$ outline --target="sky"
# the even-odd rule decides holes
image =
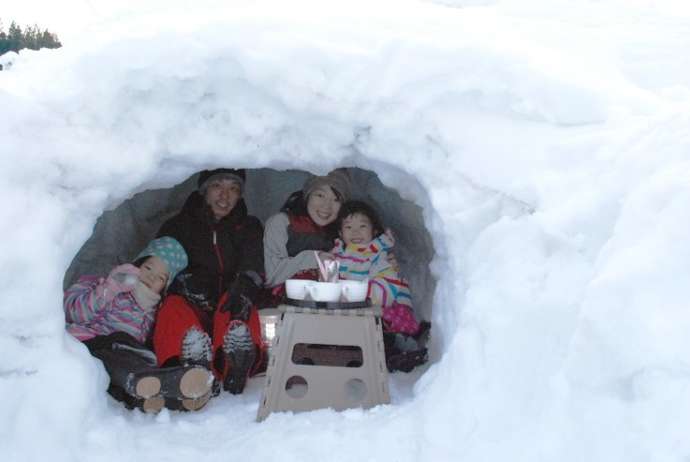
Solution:
[[[77,38],[80,33],[87,31],[92,27],[99,28],[117,28],[131,19],[136,29],[137,17],[146,17],[149,13],[164,15],[173,11],[191,12],[198,13],[198,9],[189,2],[182,0],[145,0],[139,1],[123,0],[65,0],[57,2],[45,0],[36,0],[14,1],[6,0],[2,10],[2,19],[6,29],[13,19],[22,27],[36,23],[41,27],[49,29],[68,41]],[[209,0],[204,2],[204,8],[209,9],[217,8],[232,9],[254,4],[271,3],[262,1],[252,2],[245,0]],[[290,3],[289,8],[303,15],[309,15],[311,6],[317,6],[319,2],[299,1]],[[279,5],[272,5],[272,9],[286,7]],[[153,26],[150,21],[146,26]]]
[[[58,2],[39,0],[11,1],[6,0],[2,8],[2,19],[5,30],[13,20],[22,26],[37,24],[54,32],[60,37],[64,36],[68,37],[76,33],[89,23],[94,22],[106,15],[106,11],[110,11],[110,7],[99,6],[102,2],[91,0],[63,0]]]
[[[114,0],[63,0],[56,2],[45,0],[36,0],[14,1],[6,0],[2,10],[2,19],[6,29],[13,19],[21,26],[36,24],[43,28],[47,28],[68,41],[93,26],[116,23],[120,23],[130,17],[153,10],[167,11],[172,7],[183,7],[189,3],[178,0],[169,1],[157,0],[148,0],[136,2],[129,0],[120,1]],[[207,5],[223,3],[228,4],[229,2],[217,2],[207,2]],[[242,1],[235,1],[229,3],[239,4],[246,3]]]

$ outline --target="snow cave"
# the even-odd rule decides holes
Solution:
[[[687,460],[690,448],[687,432],[690,407],[687,336],[689,328],[690,188],[687,39],[687,14],[681,2],[533,0],[517,1],[245,2],[230,8],[226,2],[204,0],[191,10],[187,2],[167,1],[91,24],[90,34],[57,50],[19,53],[0,74],[0,235],[2,239],[0,293],[0,459],[9,461],[244,460],[318,461]],[[65,332],[62,290],[82,272],[105,273],[113,264],[129,260],[194,188],[197,171],[224,166],[248,169],[246,198],[250,212],[264,221],[310,173],[321,175],[341,166],[351,169],[361,198],[372,198],[400,239],[400,262],[412,286],[418,315],[433,322],[429,364],[408,374],[391,374],[391,405],[337,412],[326,409],[301,414],[275,413],[259,424],[255,420],[260,393],[259,381],[251,379],[243,395],[222,394],[199,412],[160,411],[156,416],[128,410],[105,394],[109,377],[84,346]]]

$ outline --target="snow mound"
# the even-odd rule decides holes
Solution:
[[[10,70],[0,72],[0,234],[3,238],[0,289],[0,391],[4,401],[0,415],[2,460],[225,460],[241,458],[295,460],[682,460],[690,455],[686,431],[690,422],[690,351],[685,340],[690,322],[690,241],[690,129],[687,42],[674,40],[687,34],[687,21],[673,9],[649,10],[644,3],[586,2],[571,15],[574,1],[543,9],[544,2],[455,2],[487,5],[457,8],[414,2],[374,5],[362,16],[361,4],[313,7],[312,15],[257,7],[197,9],[176,24],[164,15],[147,34],[118,23],[119,40],[104,38],[50,52],[20,53]],[[394,377],[394,404],[369,410],[274,415],[261,424],[254,422],[260,389],[255,381],[245,395],[214,400],[202,413],[162,413],[154,417],[127,411],[105,397],[106,373],[82,346],[65,333],[61,302],[64,272],[103,214],[138,192],[177,185],[198,170],[223,165],[323,173],[342,165],[376,172],[382,183],[421,208],[436,254],[430,267],[437,282],[433,300],[435,362],[422,375]],[[644,50],[633,49],[628,40],[638,32],[647,39]]]

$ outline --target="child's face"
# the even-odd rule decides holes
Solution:
[[[373,238],[373,225],[368,217],[360,213],[356,213],[345,218],[342,223],[340,233],[342,238],[346,245],[352,244],[356,244],[360,245],[369,243]]]
[[[159,294],[165,288],[169,275],[166,264],[161,259],[155,256],[152,256],[145,260],[140,268],[139,280],[153,292]]]
[[[329,186],[319,187],[309,194],[307,201],[307,212],[311,219],[319,226],[326,226],[334,222],[337,218],[341,203],[337,196]]]

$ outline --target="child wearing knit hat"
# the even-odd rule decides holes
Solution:
[[[187,266],[187,254],[178,241],[170,237],[163,237],[151,241],[148,245],[134,260],[139,266],[130,263],[117,266],[104,278],[89,276],[83,276],[65,292],[64,302],[68,332],[78,339],[84,341],[99,335],[107,335],[117,331],[127,333],[142,343],[146,341],[152,327],[155,309],[161,298],[161,292],[168,287],[176,275]]]
[[[191,395],[208,392],[212,381],[210,372],[193,368],[155,371],[156,362],[155,356],[145,345],[153,326],[156,309],[164,292],[178,273],[187,266],[188,259],[185,250],[177,240],[166,236],[154,240],[135,258],[134,263],[116,266],[106,277],[83,275],[65,292],[63,300],[67,324],[66,329],[71,335],[83,342],[94,356],[102,360],[111,379],[110,393],[131,407],[137,405],[147,412],[154,412],[163,408],[166,389],[183,388]],[[198,396],[184,396],[181,398],[195,398]]]

